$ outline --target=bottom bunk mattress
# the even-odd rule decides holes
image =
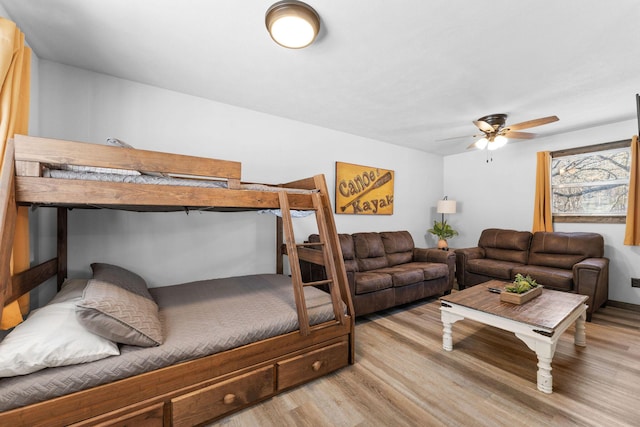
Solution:
[[[120,354],[92,362],[45,369],[30,374],[0,379],[0,411],[13,409],[186,361],[206,356],[293,331],[298,330],[298,321],[291,277],[273,274],[261,274],[246,276],[207,280],[149,289],[158,306],[165,342],[155,347],[120,346]],[[311,286],[304,289],[311,325],[333,320],[334,316],[330,295]]]

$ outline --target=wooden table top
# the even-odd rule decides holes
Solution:
[[[489,292],[488,287],[503,289],[508,282],[492,280],[442,297],[441,301],[448,302],[520,322],[553,330],[577,308],[588,300],[587,296],[573,293],[543,289],[541,295],[521,305],[504,302],[500,301],[500,294]]]

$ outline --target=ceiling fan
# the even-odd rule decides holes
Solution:
[[[473,122],[483,134],[474,135],[474,137],[482,136],[482,138],[470,145],[468,149],[473,148],[494,150],[503,146],[507,143],[509,138],[518,139],[533,139],[537,134],[526,132],[520,132],[520,130],[535,127],[554,122],[560,119],[556,116],[550,116],[531,120],[507,126],[506,123],[507,114],[492,114],[480,118]]]

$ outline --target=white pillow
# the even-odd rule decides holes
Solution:
[[[76,301],[82,297],[85,288],[88,282],[88,279],[76,279],[67,278],[63,283],[60,290],[52,299],[47,305],[64,302],[73,299]]]
[[[124,141],[121,140],[117,138],[111,137],[106,138],[107,145],[117,146],[118,147],[134,149],[134,147]]]
[[[120,354],[118,345],[86,330],[76,319],[75,307],[80,297],[61,302],[49,304],[32,312],[28,319],[14,328],[0,343],[0,377],[7,377],[28,374],[49,367],[62,366],[93,361]]]

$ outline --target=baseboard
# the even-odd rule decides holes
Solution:
[[[625,309],[632,311],[640,312],[640,305],[623,302],[616,301],[612,300],[608,300],[607,302],[607,306],[608,306]]]

